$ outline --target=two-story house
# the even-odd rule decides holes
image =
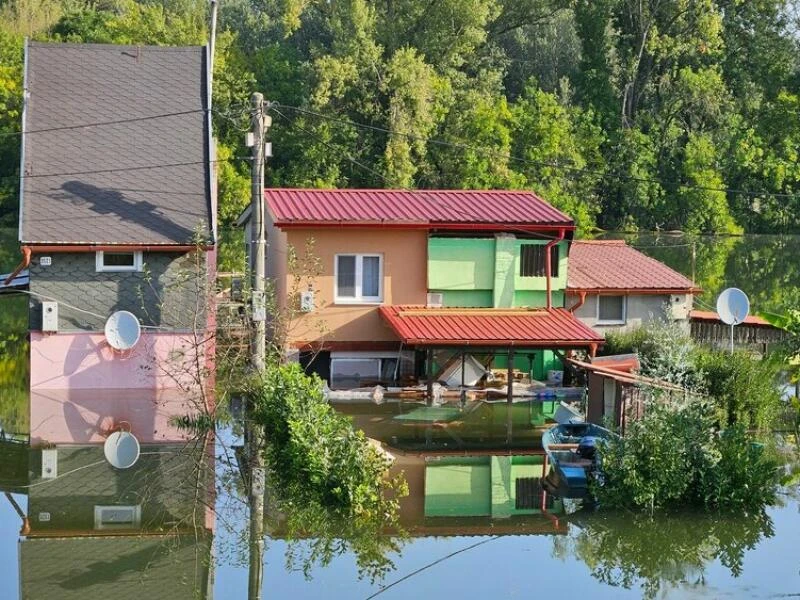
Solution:
[[[321,375],[333,388],[436,378],[439,354],[481,354],[494,356],[494,367],[514,365],[541,379],[560,366],[559,354],[578,349],[593,354],[604,339],[563,307],[567,276],[568,246],[575,228],[573,220],[528,191],[326,190],[272,189],[265,191],[267,236],[267,276],[273,279],[279,311],[289,315],[283,346],[309,369]],[[289,264],[315,264],[312,278]],[[302,257],[309,240],[313,240],[313,261]],[[288,262],[292,249],[301,259]],[[248,211],[239,222],[251,224]]]
[[[214,354],[207,330],[214,321],[205,296],[215,271],[215,232],[211,165],[213,150],[210,124],[209,61],[207,47],[157,47],[27,42],[25,53],[25,99],[23,119],[19,239],[24,259],[18,271],[28,266],[30,277],[30,417],[32,443],[96,443],[124,420],[143,443],[181,440],[185,436],[170,423],[171,417],[197,410],[196,397],[208,402],[209,395],[188,393],[186,389],[199,381],[196,365],[210,366]],[[121,320],[108,322],[111,315],[122,312]]]

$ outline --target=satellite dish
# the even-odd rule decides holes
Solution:
[[[729,325],[737,325],[742,323],[748,315],[750,306],[749,300],[746,294],[741,290],[737,288],[726,288],[719,296],[717,300],[717,311],[722,321]]]
[[[134,347],[137,343],[140,337],[141,331],[141,326],[136,316],[127,311],[116,311],[107,320],[105,326],[105,336],[107,341],[111,347],[117,350],[128,350]]]
[[[104,444],[104,452],[106,460],[114,467],[120,469],[126,469],[132,467],[138,460],[140,453],[140,446],[136,437],[129,432],[123,431],[116,431],[107,438]]]

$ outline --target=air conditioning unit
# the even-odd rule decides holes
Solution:
[[[300,293],[300,306],[301,312],[312,312],[314,309],[314,291],[305,291]]]
[[[443,293],[427,293],[426,306],[429,308],[441,308],[443,305]]]
[[[58,303],[50,301],[42,301],[42,331],[47,332],[58,332]]]

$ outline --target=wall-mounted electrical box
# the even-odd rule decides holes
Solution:
[[[302,312],[310,312],[314,310],[314,291],[302,291],[300,297],[300,307]]]
[[[42,304],[42,331],[47,332],[58,332],[58,302],[44,301]]]
[[[58,475],[58,458],[57,449],[43,449],[41,453],[41,464],[42,468],[41,477],[44,479],[55,479]]]

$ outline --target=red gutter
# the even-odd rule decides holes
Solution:
[[[587,296],[587,292],[581,291],[579,294],[579,299],[573,306],[568,309],[568,312],[573,313],[582,306],[584,305]]]
[[[43,244],[41,245],[31,245],[30,250],[35,253],[39,254],[45,252],[57,252],[72,253],[106,251],[110,252],[121,251],[173,252],[188,252],[193,251],[199,248],[203,250],[209,250],[213,249],[213,245],[148,245],[126,244],[112,245],[114,244],[93,244],[79,245]]]
[[[547,308],[549,311],[552,307],[552,292],[551,271],[552,271],[550,254],[552,247],[564,239],[565,234],[565,230],[563,227],[558,230],[558,236],[549,242],[548,243],[545,248],[545,263],[547,292]]]
[[[19,265],[15,269],[4,281],[4,285],[9,285],[17,276],[23,270],[29,266],[31,259],[31,248],[28,246],[22,246],[21,251],[23,255],[23,259]]]

